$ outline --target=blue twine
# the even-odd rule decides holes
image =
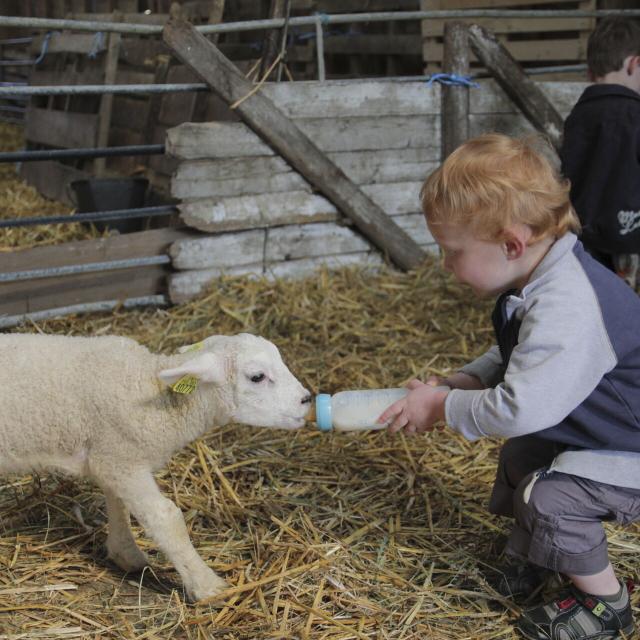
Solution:
[[[104,49],[105,43],[105,37],[104,32],[97,32],[94,37],[91,48],[87,55],[91,59],[97,58],[99,52]]]
[[[53,32],[49,31],[45,35],[42,44],[40,53],[36,59],[34,60],[33,64],[36,65],[40,64],[44,59],[48,50],[49,41],[53,34]]]
[[[328,25],[330,22],[330,17],[327,13],[321,12],[316,12],[316,15],[319,16],[323,25]]]
[[[455,74],[437,73],[430,76],[429,80],[427,81],[427,85],[430,86],[435,82],[451,86],[479,87],[479,84],[471,80],[471,76],[462,76]]]

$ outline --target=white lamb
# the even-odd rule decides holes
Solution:
[[[107,548],[109,557],[125,571],[139,570],[149,563],[146,556],[137,546],[130,528],[129,511],[133,514],[180,573],[188,596],[194,601],[215,595],[225,588],[227,583],[205,564],[192,546],[180,509],[160,492],[152,473],[163,466],[175,452],[206,432],[211,426],[235,422],[256,426],[296,429],[303,425],[311,397],[285,365],[275,345],[265,339],[248,334],[210,337],[171,356],[153,354],[132,339],[117,336],[75,337],[23,334],[0,334],[0,473],[13,473],[45,468],[92,478],[104,491],[108,518]]]

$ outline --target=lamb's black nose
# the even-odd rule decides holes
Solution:
[[[312,395],[310,394],[306,394],[301,401],[302,404],[306,404],[310,403],[312,399]]]

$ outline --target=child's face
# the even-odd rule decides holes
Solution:
[[[431,233],[443,252],[444,262],[444,268],[451,272],[458,281],[471,287],[475,294],[481,297],[496,296],[515,285],[517,279],[514,274],[508,251],[504,243],[478,239],[465,227],[461,225],[443,224],[431,225],[426,221]]]

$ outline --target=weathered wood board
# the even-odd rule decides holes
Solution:
[[[170,296],[178,302],[200,292],[220,273],[291,277],[312,272],[320,264],[372,264],[384,260],[357,233],[329,201],[314,192],[311,186],[268,146],[240,122],[217,122],[213,123],[186,123],[168,131],[167,144],[180,163],[172,179],[172,194],[181,200],[179,207],[184,223],[213,235],[177,242],[172,249],[175,268],[182,271],[170,277]],[[329,156],[332,161],[426,251],[438,250],[420,212],[419,194],[423,179],[440,164],[440,86],[428,86],[424,81],[383,79],[379,81],[340,81],[267,84],[264,91]],[[532,132],[533,128],[494,81],[480,81],[480,87],[470,89],[469,136],[495,130],[514,135]],[[587,84],[545,82],[538,85],[562,115],[567,114]]]

